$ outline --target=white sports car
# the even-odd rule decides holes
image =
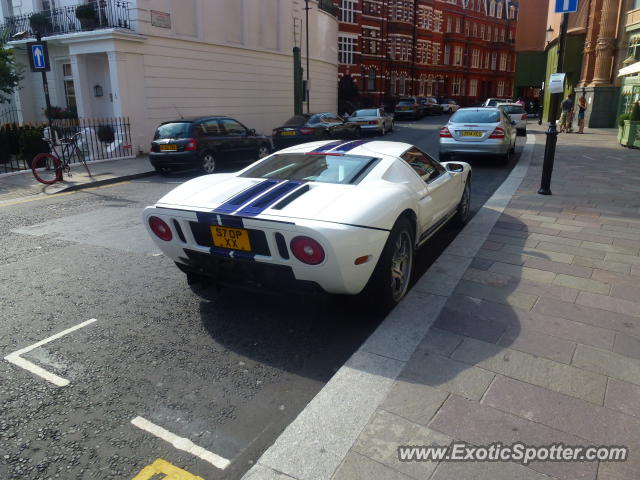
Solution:
[[[187,276],[188,282],[210,281],[218,285],[229,285],[289,292],[344,294],[371,294],[382,306],[394,306],[405,294],[409,285],[415,250],[452,218],[464,224],[469,214],[471,167],[463,162],[440,163],[411,144],[374,140],[322,141],[294,146],[277,152],[236,173],[206,175],[191,180],[176,188],[143,212],[144,224],[156,244]]]

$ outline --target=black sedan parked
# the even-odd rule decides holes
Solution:
[[[221,163],[253,161],[269,154],[271,150],[271,144],[267,137],[256,134],[255,130],[246,127],[235,119],[221,116],[213,117],[197,117],[185,118],[163,123],[157,128],[152,141],[149,156],[151,164],[159,173],[166,173],[174,169],[182,168],[199,167],[206,173],[214,173]]]
[[[315,141],[334,138],[361,138],[361,132],[360,126],[358,123],[346,120],[335,114],[331,113],[318,113],[314,114],[308,114],[296,115],[292,117],[282,126],[274,129],[272,135],[273,144],[276,150],[288,147],[293,145]]]

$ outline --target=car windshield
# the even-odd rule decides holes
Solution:
[[[164,124],[158,127],[154,135],[154,140],[163,139],[174,139],[189,138],[190,136],[189,132],[192,124],[191,122],[175,122],[171,123]]]
[[[412,100],[400,100],[398,103],[398,105],[405,106],[414,105],[415,102]]]
[[[351,184],[377,159],[369,157],[346,155],[323,155],[296,153],[288,154],[275,154],[242,174],[242,177],[304,181],[341,184]]]
[[[520,106],[502,105],[501,108],[502,108],[509,114],[521,114],[525,113],[524,107]]]
[[[450,120],[450,123],[496,123],[500,122],[500,113],[496,110],[458,110]]]
[[[295,115],[287,120],[284,124],[284,126],[301,126],[305,125],[309,117],[304,115]]]
[[[367,109],[363,110],[358,110],[354,112],[353,116],[376,116],[378,115],[377,110],[373,109]]]

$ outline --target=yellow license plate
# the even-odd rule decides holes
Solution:
[[[284,132],[280,132],[281,137],[282,136],[287,135],[296,135],[296,132],[294,131],[282,131]]]
[[[165,145],[160,145],[160,151],[177,151],[177,145],[172,144],[169,144]]]
[[[478,131],[462,131],[461,133],[460,131],[460,136],[467,137],[482,137],[483,133],[484,132]]]
[[[399,107],[398,110],[402,111],[406,111],[412,109],[409,107]]]
[[[217,226],[210,226],[213,240],[214,246],[229,249],[247,251],[251,251],[250,241],[248,231],[245,229],[232,228]]]

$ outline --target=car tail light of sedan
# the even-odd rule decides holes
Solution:
[[[369,121],[368,124],[371,125],[376,125],[379,123],[376,121]]]
[[[449,129],[445,126],[440,129],[440,138],[453,138],[453,137]]]
[[[294,256],[300,261],[306,264],[313,265],[317,265],[323,262],[325,258],[325,253],[321,245],[312,238],[304,236],[299,236],[292,239],[290,243],[291,250]]]
[[[505,138],[505,130],[501,127],[496,127],[489,137],[487,138],[492,139],[501,139]]]
[[[523,114],[522,115],[521,120],[527,120],[527,114],[525,113]]]
[[[187,143],[185,146],[184,150],[187,151],[196,151],[197,149],[197,144],[195,139],[191,138],[192,139],[188,139]]]
[[[313,128],[303,127],[298,129],[299,133],[300,133],[303,135],[309,135],[314,133],[315,131],[315,129]]]
[[[151,150],[153,152],[158,152],[159,150],[159,146],[157,144],[153,143],[151,143],[150,151]]]
[[[172,238],[172,233],[170,228],[168,224],[161,219],[154,216],[150,216],[148,221],[151,229],[156,236],[165,241],[170,241]]]

